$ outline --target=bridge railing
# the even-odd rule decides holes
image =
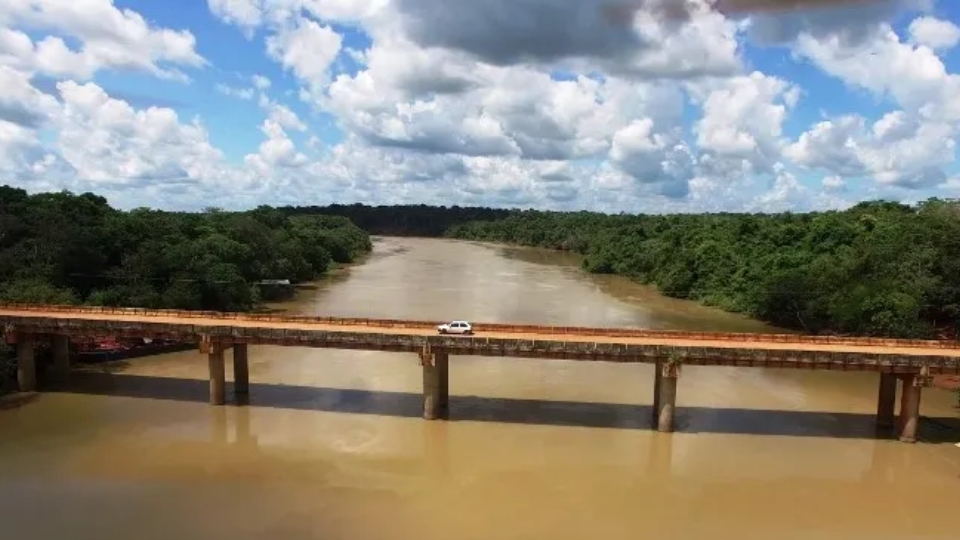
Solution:
[[[478,331],[536,335],[565,335],[708,341],[771,342],[788,344],[793,343],[896,347],[901,348],[960,348],[960,342],[953,340],[922,340],[864,337],[820,336],[785,334],[710,332],[567,326],[552,326],[476,322],[472,325]],[[0,304],[0,310],[46,313],[85,314],[104,316],[158,318],[234,320],[280,324],[313,324],[433,330],[439,321],[309,316],[229,312],[86,306],[22,304]]]

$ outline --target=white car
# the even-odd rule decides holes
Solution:
[[[453,321],[449,323],[438,325],[437,329],[440,334],[464,334],[469,335],[473,334],[472,325],[466,321]]]

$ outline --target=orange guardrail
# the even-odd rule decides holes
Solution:
[[[960,348],[960,342],[953,340],[921,340],[863,337],[821,336],[808,335],[714,332],[704,332],[618,328],[532,325],[476,322],[472,324],[477,331],[485,331],[521,334],[594,336],[699,340],[826,344],[861,346],[879,346],[909,348]],[[438,321],[333,317],[183,310],[155,310],[140,308],[25,304],[0,304],[0,310],[36,312],[41,313],[64,313],[148,317],[162,317],[192,319],[237,320],[272,322],[399,328],[434,329]]]

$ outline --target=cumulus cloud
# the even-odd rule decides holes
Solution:
[[[877,30],[878,24],[890,21],[898,15],[919,11],[931,11],[933,0],[874,0],[869,2],[858,1],[838,2],[834,4],[822,2],[812,9],[803,9],[767,10],[746,13],[747,26],[747,34],[755,42],[768,45],[781,44],[790,44],[802,37],[811,38],[815,40],[826,39],[834,40],[846,46],[854,46],[872,37]]]
[[[658,211],[832,209],[873,193],[896,193],[906,197],[954,188],[955,143],[960,122],[960,80],[940,57],[960,40],[956,24],[937,18],[929,0],[895,0],[806,11],[725,14],[709,7],[710,0],[521,0],[207,0],[211,16],[242,33],[276,70],[223,75],[216,58],[202,58],[191,30],[165,27],[108,0],[11,0],[0,5],[0,173],[22,186],[95,189],[126,205],[162,203],[186,207],[255,205],[260,203],[409,202]],[[261,139],[228,157],[214,145],[204,119],[170,107],[142,106],[93,82],[97,73],[135,70],[154,77],[187,81],[190,70],[209,70],[201,86],[214,97],[247,101],[256,117],[228,129],[259,130]],[[790,70],[800,61],[886,108],[875,118],[851,110],[808,121],[826,96]],[[782,66],[755,62],[750,51],[756,47],[788,47]],[[904,14],[911,16],[899,33],[891,21]]]
[[[523,63],[550,64],[565,61],[581,65],[590,64],[607,72],[648,77],[673,77],[731,73],[739,67],[733,26],[701,0],[688,0],[684,17],[666,18],[661,16],[665,4],[661,2],[644,2],[629,11],[625,20],[611,20],[608,0],[586,0],[575,2],[560,0],[531,0],[520,2],[497,0],[478,2],[467,0],[396,0],[396,6],[405,36],[420,47],[456,50],[493,65],[508,66]]]
[[[101,69],[124,69],[145,71],[161,77],[185,79],[186,75],[174,66],[201,67],[207,62],[196,52],[196,38],[188,31],[153,27],[140,14],[128,9],[121,10],[114,6],[112,0],[75,0],[68,2],[57,0],[9,0],[0,4],[0,27],[5,27],[0,34],[0,56],[5,53],[14,57],[20,67],[56,76],[88,79]],[[24,31],[11,29],[15,27],[50,33],[35,43]],[[78,49],[71,48],[65,38],[77,40],[82,43]]]
[[[960,40],[960,28],[952,22],[939,19],[929,16],[924,16],[916,19],[911,22],[909,26],[909,32],[911,40],[915,43],[927,46],[933,49],[948,49],[954,47]]]

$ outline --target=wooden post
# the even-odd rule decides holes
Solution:
[[[423,371],[423,419],[432,420],[443,418],[447,418],[449,411],[449,356],[445,353],[436,353],[425,351],[421,353],[421,363]]]
[[[657,425],[659,421],[660,405],[661,400],[660,395],[662,383],[662,362],[658,359],[654,366],[655,375],[653,395],[653,404],[651,413],[652,421]]]
[[[223,349],[217,344],[208,354],[209,376],[209,400],[211,405],[223,405],[225,402],[225,369]]]
[[[674,429],[674,419],[676,404],[677,384],[679,373],[679,365],[671,362],[661,364],[661,379],[659,397],[657,421],[659,432],[672,432]]]
[[[900,432],[899,439],[902,442],[912,443],[916,442],[919,420],[921,393],[923,381],[918,377],[914,375],[904,375],[903,379],[899,425]]]
[[[69,337],[65,335],[54,335],[52,341],[53,367],[53,375],[57,383],[65,383],[69,381],[70,371]]]
[[[894,420],[897,383],[897,377],[892,373],[880,373],[876,422],[878,427],[888,428],[893,426]]]
[[[236,396],[245,396],[249,394],[249,374],[248,351],[248,345],[245,343],[234,343],[233,350],[234,388]]]
[[[17,371],[19,390],[22,392],[32,392],[36,390],[35,340],[34,334],[21,333],[17,335]]]

